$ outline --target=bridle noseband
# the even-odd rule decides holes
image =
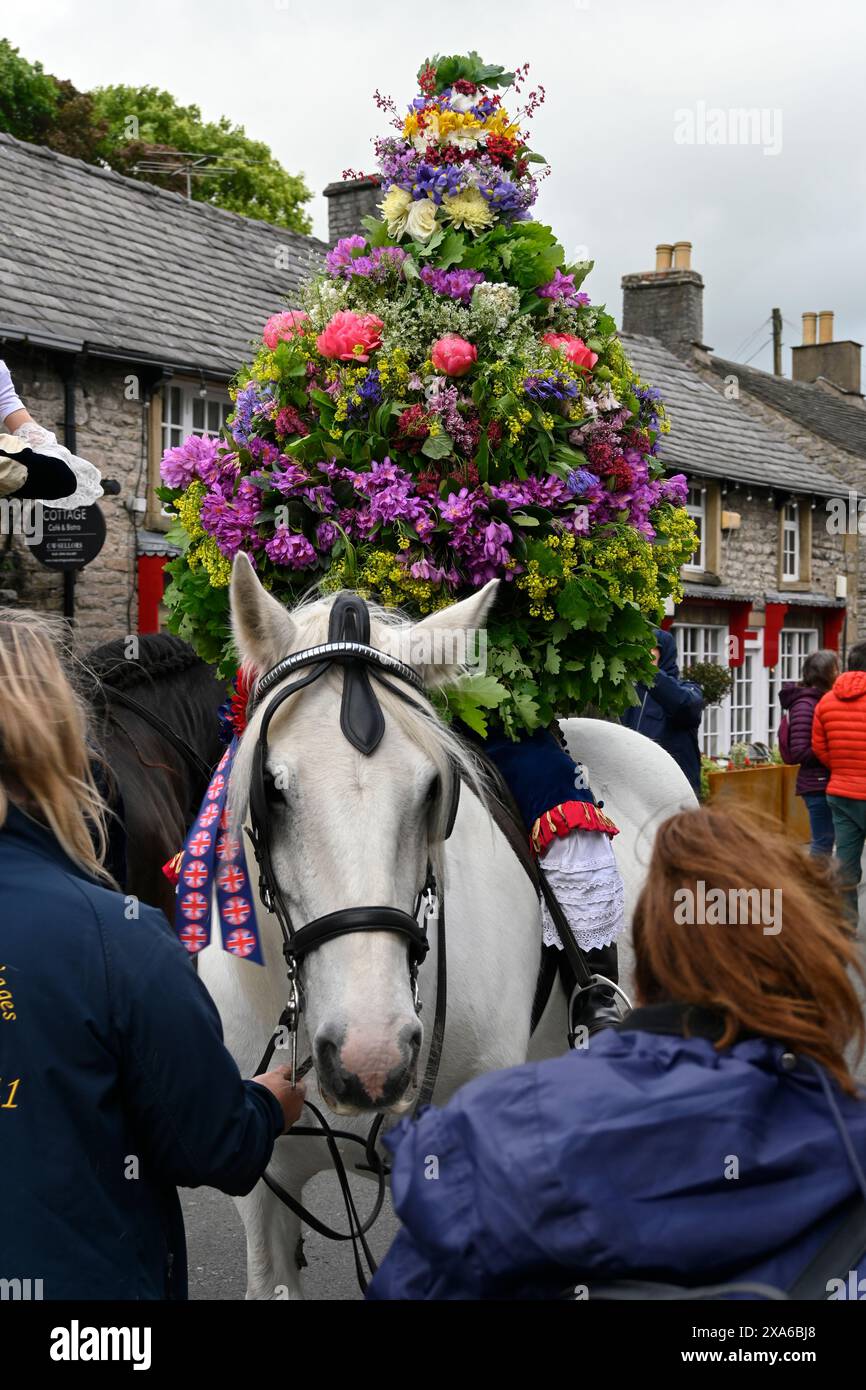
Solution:
[[[372,680],[382,684],[393,694],[426,713],[423,706],[385,678],[386,674],[422,693],[424,687],[421,678],[410,666],[370,645],[370,615],[365,601],[357,595],[342,593],[333,601],[327,642],[285,657],[258,680],[250,700],[249,713],[289,674],[304,672],[277,692],[263,710],[254,750],[249,799],[249,836],[259,872],[259,894],[264,907],[277,918],[281,931],[290,992],[286,1015],[292,1042],[292,1078],[296,1074],[298,1025],[304,1002],[299,966],[306,955],[325,942],[354,932],[391,931],[407,939],[410,978],[415,1006],[419,1012],[417,972],[429,949],[427,925],[439,913],[439,897],[432,863],[428,855],[426,877],[417,897],[413,913],[391,906],[357,906],[333,911],[296,928],[278,881],[272,860],[265,778],[269,728],[276,713],[288,699],[335,667],[342,668],[343,678],[340,724],[344,737],[366,757],[374,753],[385,732],[384,716]],[[456,815],[460,789],[459,768],[452,766],[450,797],[444,825],[444,839],[450,835]],[[417,920],[423,907],[423,925]]]

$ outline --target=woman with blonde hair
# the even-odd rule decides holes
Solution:
[[[186,1297],[185,1240],[176,1186],[210,1184],[234,1195],[250,1191],[268,1163],[275,1139],[298,1117],[304,1097],[287,1082],[284,1068],[245,1082],[224,1046],[217,1012],[162,914],[116,892],[102,863],[106,842],[105,811],[92,776],[85,710],[65,673],[57,628],[34,613],[0,609],[0,1185],[8,1196],[0,1258],[0,1279],[40,1277],[46,1299],[157,1299]]]
[[[741,1296],[846,1297],[848,1272],[866,1273],[866,1107],[851,1069],[851,1052],[862,1049],[865,1024],[850,972],[861,970],[825,860],[807,857],[794,842],[712,808],[679,813],[660,827],[633,926],[638,1006],[621,1023],[592,1037],[586,1050],[476,1079],[446,1105],[395,1131],[392,1192],[403,1226],[371,1287],[371,1296],[386,1299],[547,1298],[580,1284],[589,1298],[625,1292],[622,1281],[637,1281],[661,1296],[736,1284]]]

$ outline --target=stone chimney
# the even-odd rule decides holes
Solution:
[[[686,241],[657,245],[655,270],[624,275],[622,279],[623,297],[623,332],[655,337],[680,356],[689,357],[694,346],[703,347],[702,299],[704,286],[701,275],[691,268],[692,243]]]
[[[844,393],[861,395],[861,344],[851,340],[834,340],[834,316],[832,311],[804,312],[802,316],[803,330],[803,344],[792,349],[792,376],[794,381],[813,383],[822,378]]]
[[[378,205],[382,197],[379,181],[376,177],[362,177],[330,183],[324,190],[324,195],[329,201],[329,239],[331,246],[343,237],[363,233],[363,218],[367,216],[380,217]]]

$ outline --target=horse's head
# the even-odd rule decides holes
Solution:
[[[280,704],[270,720],[263,764],[268,845],[275,883],[296,927],[348,908],[379,906],[413,912],[431,859],[441,884],[440,849],[455,775],[476,781],[468,755],[416,689],[403,689],[412,702],[403,700],[375,678],[371,682],[384,716],[385,731],[372,753],[362,752],[340,728],[344,671],[336,666]],[[338,1114],[377,1109],[399,1111],[409,1107],[423,1031],[414,1003],[406,935],[374,928],[344,932],[324,941],[302,959],[304,1017],[322,1093]],[[239,554],[234,563],[231,593],[233,627],[241,657],[262,675],[286,656],[327,642],[333,599],[325,599],[289,612],[265,591],[245,555]],[[494,582],[474,595],[413,625],[370,605],[370,645],[411,665],[429,685],[455,678],[464,663],[468,640],[482,629],[497,586]],[[305,672],[295,672],[274,686],[256,708],[239,749],[232,778],[231,803],[235,820],[245,817],[263,714],[275,693]]]

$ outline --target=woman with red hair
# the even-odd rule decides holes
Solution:
[[[371,1286],[371,1297],[386,1299],[549,1298],[579,1284],[592,1295],[617,1281],[638,1280],[685,1289],[736,1284],[746,1297],[780,1291],[801,1298],[844,1297],[849,1270],[866,1275],[866,1108],[851,1069],[850,1050],[863,1048],[864,1020],[850,971],[862,971],[825,860],[806,856],[792,840],[753,828],[719,809],[680,812],[661,827],[634,920],[637,1006],[622,1022],[593,1036],[585,1050],[476,1079],[444,1107],[402,1124],[392,1137],[394,1204],[404,1225]]]

